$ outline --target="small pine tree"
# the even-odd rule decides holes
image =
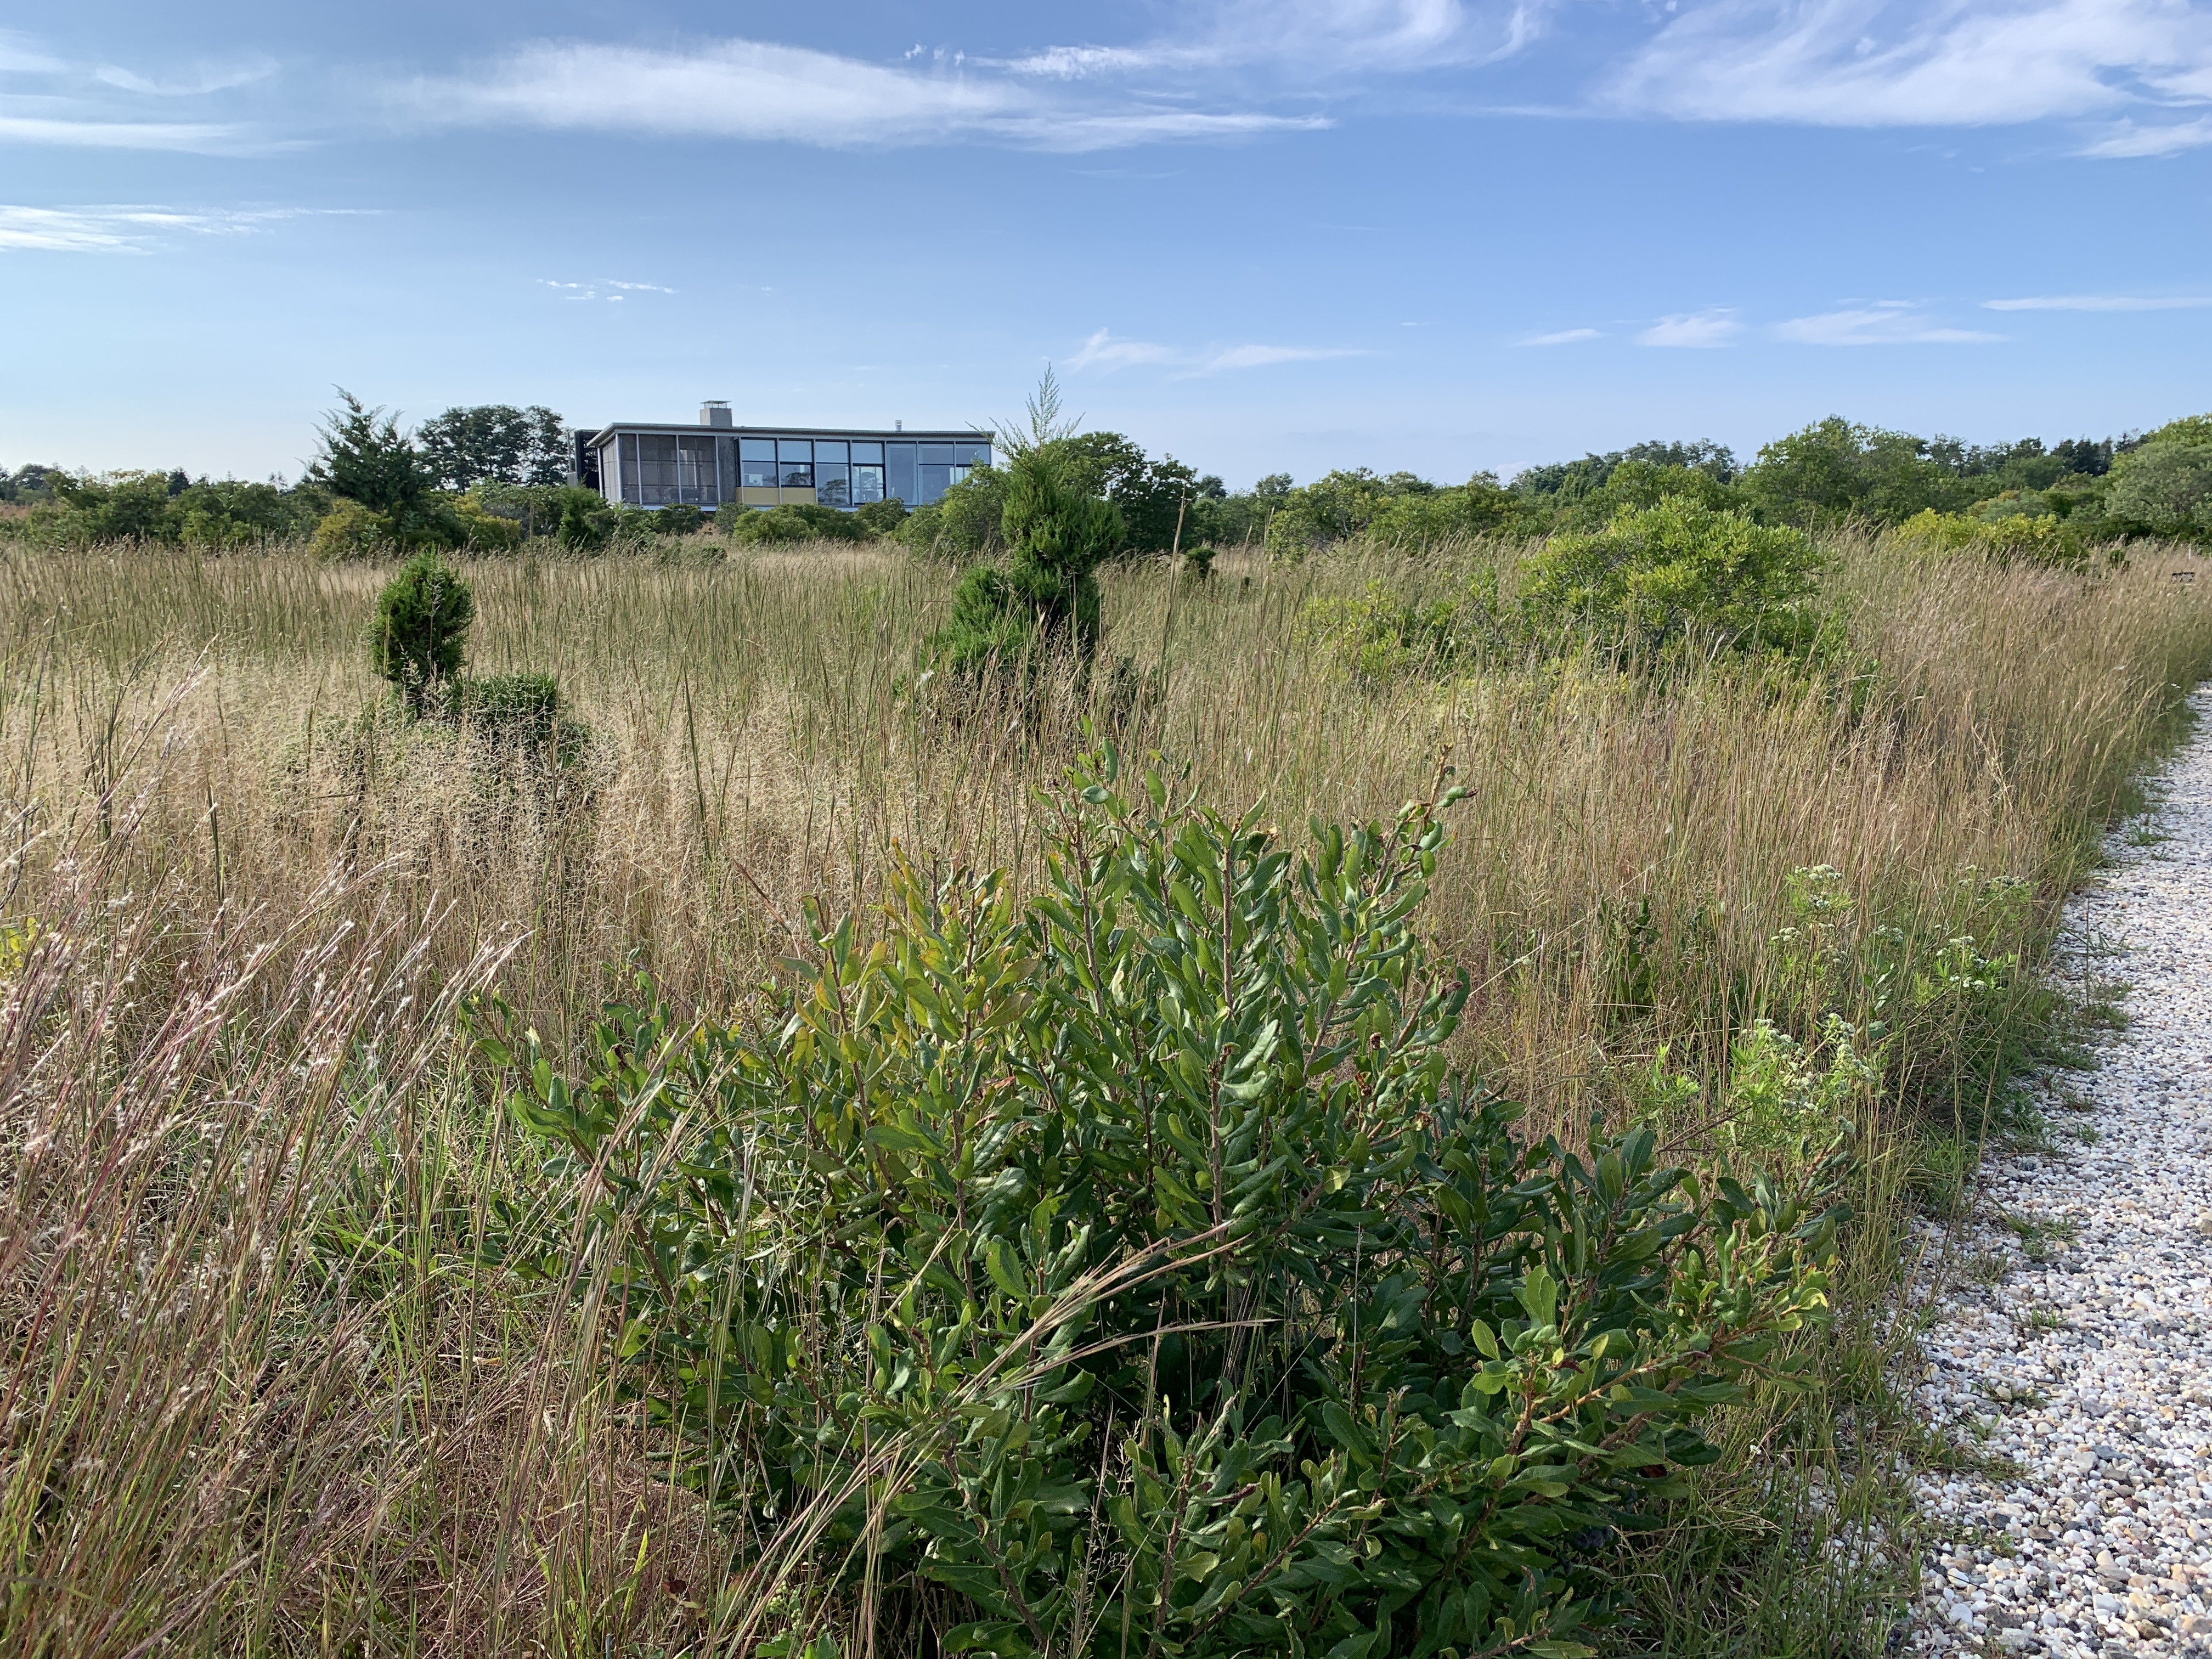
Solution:
[[[1086,665],[1098,645],[1101,610],[1096,569],[1126,538],[1120,509],[1085,489],[1080,454],[1068,444],[1073,425],[1060,422],[1057,385],[1048,374],[1029,411],[1030,434],[1000,437],[1006,451],[1000,533],[1009,552],[1004,564],[981,564],[966,573],[956,590],[949,623],[930,642],[931,654],[944,668],[970,674],[994,662],[1011,666],[1043,654],[1067,652]]]
[[[424,551],[408,560],[380,593],[368,641],[376,672],[394,684],[410,711],[419,713],[428,689],[454,678],[465,658],[467,635],[476,611],[472,595],[465,581],[436,554]]]

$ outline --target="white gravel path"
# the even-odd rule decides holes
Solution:
[[[2056,1156],[2005,1156],[1985,1165],[1979,1219],[1951,1245],[1918,1395],[1929,1420],[1990,1461],[1986,1470],[1923,1480],[1919,1498],[1939,1547],[1924,1563],[1911,1644],[1919,1653],[2212,1655],[2212,693],[2198,692],[2198,736],[2166,775],[2163,803],[2147,823],[2166,841],[2115,838],[2118,866],[2073,906],[2076,930],[2127,948],[2094,968],[2128,984],[2128,1028],[2100,1048],[2100,1068],[2080,1082],[2087,1112],[2051,1111]],[[2005,1218],[2059,1223],[2022,1239]]]

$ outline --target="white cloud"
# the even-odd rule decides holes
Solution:
[[[209,65],[181,78],[158,81],[115,65],[102,65],[95,70],[94,78],[105,84],[140,94],[168,97],[199,96],[252,83],[272,75],[276,66],[272,59],[258,57],[233,65]]]
[[[1004,62],[1003,66],[1025,76],[1062,81],[1238,67],[1267,68],[1298,77],[1338,78],[1349,70],[1413,71],[1497,59],[1519,51],[1539,33],[1551,0],[1228,0],[1228,3],[1191,9],[1192,25],[1178,34],[1132,46],[1056,46]]]
[[[1071,370],[1079,371],[1095,367],[1109,373],[1127,366],[1178,362],[1179,355],[1172,348],[1150,342],[1114,339],[1109,330],[1102,328],[1089,337],[1068,364]]]
[[[1358,349],[1338,348],[1308,348],[1251,344],[1220,349],[1204,358],[1200,372],[1207,373],[1269,366],[1285,362],[1332,359],[1365,355]]]
[[[207,123],[143,123],[0,114],[0,140],[92,148],[192,151],[234,150],[248,145],[246,130],[234,125]]]
[[[1775,326],[1776,337],[1795,343],[1829,346],[1848,346],[1928,343],[1960,344],[1992,343],[2006,337],[1999,335],[1945,326],[1929,322],[1910,302],[1879,301],[1790,320]]]
[[[560,298],[574,301],[617,302],[623,301],[628,294],[645,292],[673,295],[677,290],[659,284],[607,279],[574,282],[540,278],[535,279],[538,284],[555,289]],[[602,289],[617,290],[603,294]]]
[[[67,67],[63,62],[40,51],[20,34],[0,30],[0,74],[21,74],[47,75],[62,71]]]
[[[2140,126],[2130,121],[2121,121],[2108,137],[2086,146],[2081,153],[2092,157],[2119,159],[2163,156],[2212,143],[2212,118],[2201,118],[2197,120],[2162,125]]]
[[[1709,349],[1727,346],[1741,332],[1741,325],[1729,309],[1711,309],[1701,313],[1668,316],[1637,336],[1638,344],[1652,347]]]
[[[161,207],[137,205],[111,205],[50,208],[0,204],[0,251],[143,252],[149,243],[167,234],[232,234],[249,233],[268,222],[297,216],[297,210],[187,212]]]
[[[1611,82],[1607,100],[1631,109],[1697,119],[1774,120],[1834,125],[1966,125],[2100,114],[2146,99],[2164,101],[2212,96],[2212,12],[2179,0],[1711,0],[1670,21]]]
[[[1984,308],[1998,311],[2064,311],[2104,313],[2146,312],[2212,307],[2212,296],[2141,296],[2092,295],[2021,297],[1984,301]]]
[[[427,122],[495,123],[847,146],[917,143],[977,137],[1065,150],[1088,150],[1158,140],[1217,138],[1328,125],[1319,118],[1242,112],[1209,112],[1147,106],[1070,106],[1008,77],[929,65],[912,68],[878,64],[807,49],[742,40],[722,40],[681,52],[583,43],[537,43],[521,47],[479,76],[420,82],[404,96]]]
[[[1134,366],[1153,365],[1179,368],[1188,374],[1206,374],[1291,362],[1366,355],[1357,349],[1244,344],[1191,351],[1152,342],[1115,338],[1106,328],[1092,333],[1066,364],[1072,372],[1095,368],[1108,373]]]
[[[1564,344],[1599,337],[1601,331],[1595,328],[1582,327],[1532,337],[1516,343],[1525,346],[1550,346]]]

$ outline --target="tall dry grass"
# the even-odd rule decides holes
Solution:
[[[814,897],[833,913],[870,902],[894,844],[929,865],[1037,868],[1040,791],[1095,733],[1166,757],[1185,786],[1227,805],[1264,796],[1283,824],[1388,813],[1448,763],[1468,787],[1428,911],[1439,945],[1474,976],[1466,1056],[1555,1127],[1626,1106],[1656,1055],[1714,1079],[1741,1023],[1784,1003],[1791,872],[1829,865],[1853,898],[1844,1003],[1871,1009],[1874,930],[2040,958],[2064,894],[2212,661],[2212,584],[2171,580],[2191,556],[2161,552],[2091,576],[1929,562],[1862,539],[1839,544],[1830,588],[1871,672],[1851,687],[1712,665],[1655,677],[1523,664],[1364,685],[1298,640],[1307,603],[1381,579],[1411,594],[1454,586],[1491,549],[1411,561],[1223,562],[1205,585],[1132,569],[1109,577],[1105,651],[1126,672],[1051,683],[1036,703],[951,703],[915,667],[951,591],[946,573],[888,554],[818,549],[750,558],[476,564],[476,670],[550,669],[596,739],[555,787],[441,736],[362,716],[377,691],[359,640],[381,571],[283,556],[210,560],[144,550],[10,554],[0,566],[0,920],[14,925],[0,1012],[0,1304],[8,1336],[0,1525],[10,1565],[0,1631],[21,1652],[703,1652],[733,1620],[730,1552],[610,1392],[593,1318],[477,1259],[490,1206],[530,1200],[530,1160],[459,1062],[451,1011],[470,990],[495,985],[561,1047],[639,969],[702,1008],[741,1008]],[[1883,1395],[1893,1204],[1907,1172],[1903,1120],[1871,1152],[1845,1313],[1809,1409],[1765,1401],[1735,1414],[1708,1507],[1650,1553],[1647,1644],[1675,1651],[1749,1651],[1810,1620],[1847,1650],[1898,1573],[1895,1468],[1869,1450],[1910,1442]],[[1916,1111],[1950,1090],[1955,1130],[1990,1085],[1963,1041],[1918,1075]],[[2031,901],[1990,902],[1993,876],[2025,881]]]

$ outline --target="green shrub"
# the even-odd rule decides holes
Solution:
[[[708,522],[702,510],[696,504],[677,503],[662,507],[654,513],[651,527],[655,534],[672,537],[697,533]]]
[[[937,501],[919,507],[904,520],[899,533],[908,546],[921,556],[963,565],[1000,551],[1006,545],[1002,522],[1010,481],[1006,468],[978,466],[945,492]]]
[[[1810,603],[1823,560],[1807,535],[1790,528],[1762,526],[1735,512],[1710,508],[1686,497],[1671,497],[1649,508],[1620,514],[1601,532],[1557,536],[1522,565],[1522,607],[1533,628],[1554,639],[1581,632],[1613,648],[1656,653],[1687,641],[1710,650],[1807,652],[1825,642],[1821,619]]]
[[[2104,505],[2107,517],[2140,532],[2179,539],[2203,542],[2212,539],[2212,419],[2200,417],[2176,423],[2151,434],[2141,447],[2116,459]]]
[[[2081,525],[2048,511],[2002,513],[2002,507],[2014,504],[2002,497],[1978,506],[1969,514],[1947,514],[1926,509],[1903,522],[1895,532],[1900,539],[1932,552],[1977,554],[2002,563],[2016,562],[2058,568],[2077,568],[2088,556]]]
[[[1370,580],[1358,597],[1317,596],[1304,606],[1294,637],[1361,679],[1386,683],[1410,672],[1449,671],[1509,642],[1513,631],[1499,605],[1497,572],[1484,569],[1454,594],[1419,600],[1407,599],[1381,580]]]
[[[495,752],[549,759],[565,766],[575,762],[590,739],[589,727],[567,714],[556,678],[546,672],[520,672],[501,675],[454,679],[447,715]]]
[[[523,539],[523,525],[518,520],[491,512],[474,495],[463,495],[453,504],[462,532],[462,544],[476,553],[496,553],[510,551],[520,546]]]
[[[971,675],[995,664],[1027,670],[1040,656],[1064,652],[1087,664],[1096,649],[1102,617],[1096,568],[1121,544],[1119,509],[1101,497],[1086,494],[1069,478],[1071,456],[1058,442],[1022,446],[1005,465],[1001,530],[1009,552],[1004,565],[979,565],[966,573],[956,588],[951,617],[926,647],[934,663],[957,672]]]
[[[672,1434],[692,1480],[774,1543],[748,1570],[760,1586],[797,1565],[897,1598],[944,1653],[1220,1656],[1588,1655],[1575,1638],[1620,1607],[1613,1541],[1662,1519],[1689,1470],[1716,1457],[1696,1424],[1757,1379],[1788,1375],[1787,1334],[1826,1316],[1824,1276],[1838,1215],[1802,1191],[1661,1167],[1650,1131],[1594,1139],[1586,1153],[1514,1139],[1515,1110],[1454,1073],[1445,1057],[1468,987],[1431,965],[1413,924],[1443,838],[1437,801],[1408,805],[1389,828],[1325,829],[1297,855],[1253,812],[1235,822],[1170,800],[1157,775],[1125,796],[1110,754],[1078,774],[1049,832],[1049,878],[1025,904],[997,877],[928,886],[911,866],[893,873],[880,939],[816,919],[813,953],[757,1022],[680,1025],[665,1006],[609,1009],[575,1082],[482,1007],[483,1052],[523,1079],[512,1103],[564,1203],[499,1242],[520,1271],[560,1279],[604,1260],[621,1382]],[[756,1593],[736,1643],[797,1655],[819,1614]]]
[[[743,544],[785,543],[813,540],[865,540],[871,532],[853,514],[815,504],[793,503],[761,510],[740,510],[729,531],[734,541]]]
[[[892,496],[879,501],[863,503],[854,509],[852,517],[872,536],[885,538],[898,536],[909,515],[905,503],[899,497]]]
[[[614,536],[618,520],[611,506],[595,491],[579,490],[569,492],[562,501],[555,534],[561,544],[573,552],[584,553],[603,549]]]
[[[549,673],[524,672],[456,680],[456,714],[471,726],[503,738],[523,743],[540,742],[552,738],[561,711],[562,701],[556,678]]]
[[[340,499],[317,524],[309,542],[309,552],[318,559],[337,560],[369,556],[390,545],[382,520],[356,501]]]
[[[428,689],[457,676],[465,654],[467,635],[475,615],[474,599],[466,582],[437,554],[425,551],[409,559],[380,592],[368,639],[375,671],[395,686],[408,708],[419,710]]]

